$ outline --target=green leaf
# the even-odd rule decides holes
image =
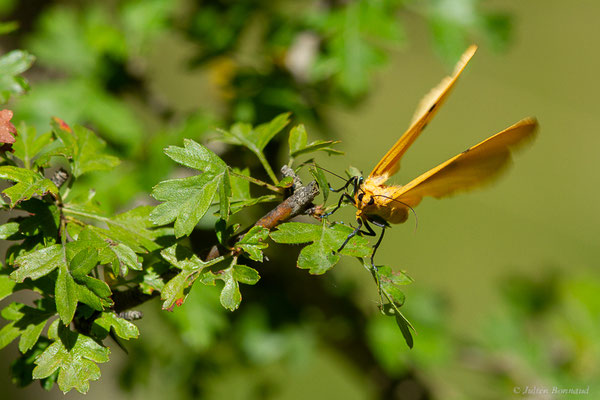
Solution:
[[[403,314],[399,313],[395,317],[396,322],[405,340],[408,347],[413,349],[414,342],[411,330],[415,330],[414,329],[408,320],[404,316]]]
[[[103,311],[104,307],[110,304],[102,299],[84,285],[76,283],[75,288],[75,292],[77,301],[87,305],[94,310],[99,311]]]
[[[29,169],[31,166],[31,162],[35,159],[45,146],[47,146],[53,141],[52,132],[48,132],[41,134],[37,134],[35,127],[27,125],[22,122],[19,127],[18,131],[19,135],[19,139],[13,144],[14,155],[24,161],[25,168]]]
[[[143,253],[147,251],[155,251],[162,247],[155,243],[155,239],[162,234],[157,230],[153,229],[154,225],[149,217],[155,208],[151,206],[141,206],[117,215],[106,222],[109,228],[107,236],[128,246],[136,253]]]
[[[29,86],[25,80],[19,75],[29,69],[35,59],[35,57],[25,51],[19,50],[14,50],[0,57],[0,103],[6,103],[12,95],[16,95],[21,94],[28,90]]]
[[[323,194],[324,202],[326,202],[328,198],[330,190],[330,187],[322,169],[317,167],[318,168],[310,168],[310,173],[312,174],[316,181],[319,187],[321,193]]]
[[[49,319],[53,316],[54,312],[50,313],[30,307],[23,307],[21,310],[24,314],[22,318],[15,323],[15,325],[21,328],[21,338],[19,342],[19,352],[24,353],[33,348],[39,339],[40,336]]]
[[[56,204],[33,198],[19,204],[18,208],[25,211],[30,214],[30,217],[26,218],[20,222],[20,231],[24,234],[34,235],[43,234],[43,243],[47,245],[55,243],[58,235],[58,229],[60,221],[60,211]]]
[[[394,272],[389,266],[380,266],[374,272],[377,281],[379,285],[380,292],[390,303],[383,305],[382,310],[386,316],[394,316],[397,324],[402,333],[405,340],[409,348],[413,348],[413,339],[411,331],[415,330],[411,323],[400,311],[400,307],[404,304],[405,296],[398,286],[411,283],[413,280],[403,272]],[[363,261],[363,265],[371,271],[371,265]]]
[[[289,137],[289,156],[293,158],[293,154],[297,152],[306,147],[307,141],[307,133],[305,128],[303,124],[301,124],[294,127],[290,130]]]
[[[307,134],[304,125],[301,124],[291,129],[289,139],[289,144],[290,150],[289,152],[290,158],[294,158],[300,155],[318,151],[324,151],[330,154],[342,154],[344,153],[329,146],[339,143],[341,141],[324,141],[322,140],[314,141],[309,144],[307,142]]]
[[[233,273],[234,271],[233,266],[223,271],[224,272],[218,277],[224,281],[224,285],[221,292],[220,299],[222,306],[231,311],[236,310],[239,306],[241,302],[242,298],[241,293],[239,289],[239,283],[235,278]]]
[[[139,330],[134,324],[122,318],[117,317],[113,312],[103,312],[100,317],[95,320],[92,326],[92,332],[102,339],[106,337],[112,328],[115,334],[121,338],[127,340],[139,337]]]
[[[19,268],[10,274],[11,278],[18,282],[23,282],[27,278],[35,280],[49,273],[55,269],[64,266],[66,269],[66,261],[64,255],[62,246],[57,244],[33,252],[16,258],[13,264]]]
[[[93,132],[85,127],[76,125],[72,131],[55,127],[54,132],[67,148],[71,148],[72,175],[76,178],[88,172],[102,170],[110,170],[120,163],[119,158],[102,153],[106,143]]]
[[[55,293],[56,308],[60,318],[64,325],[70,324],[74,316],[79,298],[78,293],[78,286],[69,272],[66,264],[61,264],[59,267],[58,277],[56,282]]]
[[[9,239],[9,237],[18,233],[19,231],[19,225],[21,225],[17,222],[8,222],[8,223],[1,225],[0,226],[0,239],[4,240]]]
[[[273,138],[279,132],[289,123],[289,113],[285,113],[277,116],[271,121],[267,123],[259,125],[254,128],[250,124],[240,123],[233,124],[229,131],[221,130],[224,141],[231,144],[244,146],[254,153],[260,160],[263,167],[274,183],[279,183],[263,152],[264,148]]]
[[[284,113],[277,116],[271,121],[267,123],[257,126],[254,130],[255,136],[254,134],[250,140],[256,145],[256,147],[262,151],[271,140],[289,124],[290,113]]]
[[[29,170],[12,166],[0,166],[0,178],[10,180],[18,183],[4,190],[3,193],[8,196],[11,201],[11,208],[20,202],[29,199],[34,195],[42,196],[48,193],[50,193],[56,196],[58,193],[58,189],[52,181],[43,177],[39,173]]]
[[[238,212],[244,208],[252,206],[259,203],[277,201],[281,198],[274,195],[266,195],[255,198],[253,198],[250,192],[250,182],[243,178],[231,174],[230,179],[231,187],[230,210],[230,214],[232,215]],[[241,170],[233,168],[234,173],[245,176],[249,176],[249,169],[247,168]]]
[[[310,274],[323,274],[334,266],[339,260],[339,255],[337,250],[351,233],[353,229],[347,226],[339,224],[329,225],[324,221],[321,225],[294,222],[286,223],[279,225],[276,231],[270,233],[271,239],[278,243],[294,244],[307,243],[312,243],[303,248],[297,262],[298,267],[304,269],[309,269]],[[367,257],[372,251],[367,239],[357,235],[352,238],[340,253],[346,255],[357,257]]]
[[[43,309],[38,301],[38,308],[27,306],[21,303],[12,303],[2,311],[2,316],[6,319],[12,322],[4,326],[0,333],[0,348],[3,348],[19,336],[21,336],[19,343],[19,350],[24,353],[31,349],[35,345],[39,338],[41,333],[47,322],[55,313],[53,309],[48,311]]]
[[[87,247],[78,252],[75,256],[71,259],[69,269],[73,277],[77,278],[82,277],[88,274],[92,269],[98,265],[98,250],[94,248]]]
[[[262,262],[263,260],[263,254],[262,250],[268,247],[268,244],[264,241],[268,238],[269,230],[261,226],[253,226],[235,245],[235,247],[242,250],[247,254],[249,258],[255,261]]]
[[[156,207],[149,217],[156,225],[164,225],[175,221],[174,230],[176,238],[189,235],[200,220],[206,213],[221,185],[227,185],[227,166],[220,158],[207,148],[191,140],[184,140],[184,148],[172,146],[165,150],[166,154],[178,163],[201,170],[203,174],[181,179],[165,180],[154,187],[152,196],[158,200],[164,202]],[[223,192],[226,196],[226,188]]]
[[[32,349],[31,349],[16,359],[10,366],[10,372],[13,383],[21,388],[33,383],[32,372],[35,366],[34,361],[50,344],[50,340],[43,336],[41,336]],[[47,391],[51,390],[57,378],[58,373],[55,373],[46,378],[40,380],[39,382],[42,388]]]
[[[112,294],[111,290],[107,283],[101,280],[89,276],[86,276],[80,279],[80,281],[97,296],[103,299],[108,299]]]
[[[36,366],[32,374],[34,379],[43,379],[58,371],[58,386],[65,393],[75,388],[79,393],[86,393],[89,389],[89,381],[100,379],[100,369],[96,363],[103,363],[108,361],[109,349],[102,346],[91,338],[82,334],[71,331],[66,327],[62,326],[55,321],[49,329],[49,337],[55,341],[35,360]]]
[[[228,226],[225,220],[219,219],[215,224],[215,232],[218,242],[223,245],[227,245],[228,240],[233,236],[240,226],[239,224],[230,225]]]
[[[262,153],[267,144],[289,123],[290,113],[284,113],[277,116],[271,121],[257,126],[253,129],[251,125],[242,123],[234,124],[229,131],[222,131],[222,132],[231,144],[243,145],[256,154]]]
[[[256,270],[247,266],[243,265],[235,264],[237,265],[233,265],[233,276],[235,280],[241,283],[252,285],[256,284],[260,280],[260,276]]]
[[[202,275],[213,273],[207,268],[220,262],[225,258],[219,257],[207,262],[203,261],[190,250],[178,244],[161,251],[161,256],[172,265],[181,270],[181,272],[165,284],[161,292],[161,299],[164,300],[163,309],[172,309],[175,304],[180,305],[184,302],[187,296],[189,289],[196,279],[200,278],[203,280]]]
[[[17,286],[17,282],[9,277],[9,269],[2,268],[0,271],[0,301],[7,297],[18,290],[22,285]]]
[[[234,214],[238,212],[244,208],[253,206],[257,204],[268,202],[272,202],[281,201],[281,197],[276,195],[266,195],[246,200],[232,201],[231,204],[231,210],[230,214]]]
[[[15,326],[15,322],[11,322],[3,326],[0,330],[0,349],[2,349],[8,345],[17,338],[18,338],[21,333],[21,330]]]
[[[161,275],[169,268],[168,264],[159,262],[150,266],[146,266],[142,275],[142,282],[140,282],[140,287],[141,291],[145,294],[151,294],[155,292],[155,291],[162,292],[165,284],[164,280]]]
[[[181,165],[201,171],[207,172],[211,172],[216,175],[222,173],[227,167],[225,163],[219,157],[206,147],[190,139],[184,139],[184,147],[170,146],[165,149],[165,154],[173,160]]]
[[[115,254],[115,260],[119,262],[113,263],[113,272],[116,276],[120,273],[123,277],[127,275],[129,269],[138,270],[142,270],[142,265],[134,251],[129,247],[121,243],[117,244],[109,245],[109,249]],[[119,268],[115,271],[115,266]]]

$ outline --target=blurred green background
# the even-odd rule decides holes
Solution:
[[[389,230],[378,253],[378,262],[405,270],[416,282],[406,288],[406,313],[417,329],[414,350],[408,350],[394,324],[377,314],[378,293],[366,271],[349,259],[323,277],[310,277],[273,252],[273,264],[260,271],[264,281],[245,292],[241,309],[233,315],[217,310],[218,300],[209,290],[193,291],[185,306],[171,314],[161,313],[157,301],[142,306],[145,316],[139,323],[141,339],[128,345],[130,355],[114,350],[99,382],[93,383],[87,398],[126,398],[337,399],[403,398],[468,399],[547,398],[519,393],[527,387],[589,389],[589,395],[552,395],[548,398],[596,398],[600,395],[597,379],[600,373],[600,280],[598,274],[600,215],[595,208],[600,199],[596,164],[600,138],[597,132],[597,72],[599,68],[597,17],[600,7],[596,1],[567,2],[555,0],[518,2],[497,0],[481,2],[487,10],[498,10],[512,17],[511,41],[501,47],[474,28],[465,36],[481,46],[446,104],[406,156],[394,181],[401,184],[527,115],[537,117],[541,127],[536,143],[516,155],[514,165],[498,182],[486,188],[440,201],[426,198],[417,209],[418,227],[412,221]],[[199,19],[188,31],[175,23],[193,9],[187,1],[176,7],[160,1],[123,2],[121,25],[130,29],[123,37],[98,8],[75,1],[55,2],[36,11],[32,0],[17,7],[23,35],[9,35],[3,45],[4,52],[19,46],[38,56],[38,66],[29,73],[32,93],[14,102],[16,118],[46,124],[50,115],[91,124],[126,161],[109,183],[99,175],[89,183],[97,187],[107,209],[128,207],[142,200],[159,178],[157,171],[169,172],[172,168],[160,148],[242,119],[260,123],[289,108],[316,135],[339,138],[346,156],[323,160],[326,167],[340,173],[350,164],[367,173],[406,128],[418,101],[449,72],[459,39],[447,45],[435,37],[435,13],[411,2],[397,14],[404,30],[383,49],[390,54],[389,63],[376,71],[363,91],[342,80],[321,99],[318,84],[295,87],[306,92],[301,102],[292,95],[294,86],[271,69],[262,57],[267,50],[255,47],[254,30],[245,30],[237,57],[264,74],[236,74],[237,98],[227,91],[233,68],[226,52],[228,36],[242,35],[232,27],[253,7],[269,9],[259,2],[219,3],[222,11],[240,8],[221,22],[222,32]],[[44,392],[35,384],[20,390],[10,383],[8,368],[17,351],[15,346],[3,352],[0,385],[9,398],[62,398],[60,391]],[[430,7],[468,19],[469,1],[429,1]],[[94,39],[91,51],[76,40],[85,33]],[[339,217],[351,222],[353,212],[349,207]],[[275,15],[264,12],[254,17],[267,22]],[[315,301],[306,301],[316,289]],[[59,18],[61,30],[51,23]],[[140,75],[148,82],[138,86]]]

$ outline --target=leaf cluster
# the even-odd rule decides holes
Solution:
[[[86,196],[74,195],[86,174],[111,169],[119,163],[118,158],[105,152],[105,143],[90,130],[78,125],[72,127],[56,117],[51,120],[51,130],[40,135],[34,127],[21,123],[13,154],[6,155],[0,170],[0,177],[13,183],[2,192],[9,202],[2,207],[13,215],[0,229],[3,239],[15,242],[8,250],[0,281],[2,299],[20,290],[34,290],[40,297],[33,307],[16,302],[9,305],[1,315],[10,322],[0,330],[2,348],[19,337],[20,368],[32,370],[22,382],[38,379],[48,388],[56,380],[61,390],[87,392],[90,380],[99,379],[98,363],[108,361],[109,350],[103,339],[110,335],[127,341],[138,336],[136,325],[115,313],[135,305],[121,302],[126,292],[150,296],[160,294],[164,309],[169,310],[184,303],[194,283],[219,287],[221,305],[230,311],[237,310],[242,300],[240,284],[253,285],[261,279],[256,267],[265,261],[264,250],[268,248],[269,239],[282,244],[308,244],[300,253],[297,265],[313,274],[323,274],[332,268],[343,255],[366,259],[372,253],[368,240],[356,235],[339,254],[335,251],[352,231],[351,227],[323,220],[318,224],[285,221],[293,215],[282,215],[266,226],[257,224],[242,231],[236,215],[247,208],[266,201],[282,200],[291,195],[300,183],[297,175],[307,164],[297,164],[297,158],[317,152],[339,154],[333,141],[308,142],[305,128],[301,124],[290,129],[288,170],[294,175],[278,180],[264,153],[265,147],[289,125],[289,114],[281,114],[268,123],[256,126],[238,123],[221,132],[221,140],[244,148],[257,157],[272,182],[265,182],[249,175],[249,171],[231,167],[210,149],[192,140],[185,140],[183,147],[170,146],[165,149],[166,156],[189,170],[192,175],[159,182],[151,195],[161,203],[156,206],[142,206],[110,216],[101,213],[92,191]],[[189,245],[189,238],[197,224],[211,211],[216,217],[215,242],[210,254],[202,259]],[[397,312],[404,298],[396,286],[407,282],[395,281],[388,270],[368,267],[381,284],[380,289]],[[317,174],[325,194],[330,186],[321,174]],[[253,194],[250,183],[263,191],[272,194]],[[303,210],[314,206],[310,197],[304,200]],[[48,179],[47,174],[60,165],[59,169]]]

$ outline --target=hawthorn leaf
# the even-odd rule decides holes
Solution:
[[[5,189],[3,193],[8,196],[11,201],[11,207],[13,207],[22,201],[30,199],[34,195],[42,196],[51,192],[55,197],[58,193],[58,189],[54,183],[50,180],[45,178],[38,173],[24,168],[20,168],[13,166],[0,166],[0,178],[17,182],[16,184]]]
[[[164,263],[156,263],[150,266],[146,266],[144,269],[144,274],[142,274],[142,280],[140,283],[140,287],[141,291],[145,294],[151,294],[158,290],[161,293],[165,284],[164,280],[161,276],[162,272],[164,272],[169,268],[168,264]]]
[[[297,264],[299,268],[308,269],[311,274],[323,274],[333,267],[339,260],[339,254],[358,257],[368,257],[372,250],[367,239],[361,236],[354,236],[346,245],[340,253],[336,251],[353,231],[351,227],[339,224],[329,225],[324,220],[321,225],[296,222],[285,223],[278,226],[277,230],[270,234],[272,240],[278,243],[293,244],[311,243],[301,250]]]
[[[247,254],[249,258],[255,261],[262,262],[263,260],[263,254],[262,250],[269,246],[266,242],[269,232],[267,228],[260,226],[254,226],[235,244],[235,248],[243,250]]]
[[[53,120],[54,132],[62,142],[66,148],[70,150],[70,161],[72,165],[72,174],[76,178],[86,173],[94,171],[111,169],[118,165],[120,161],[117,157],[103,153],[106,143],[92,131],[82,126],[77,125],[73,128],[60,124]]]
[[[19,140],[13,145],[14,155],[23,161],[26,168],[30,168],[31,162],[35,159],[45,146],[49,145],[53,141],[52,132],[49,131],[41,134],[38,134],[34,126],[30,126],[22,122],[19,127]]]
[[[103,311],[105,304],[108,305],[107,302],[103,302],[102,299],[84,285],[77,283],[75,289],[77,301],[87,305],[93,309],[97,311]]]
[[[54,315],[54,313],[26,306],[21,309],[23,313],[23,317],[15,322],[15,326],[19,327],[21,336],[18,347],[20,352],[24,353],[33,348],[39,339],[40,336],[49,319]]]
[[[221,271],[216,277],[224,282],[224,286],[221,290],[220,299],[222,306],[231,311],[235,311],[241,303],[242,297],[239,286],[239,283],[253,285],[259,281],[260,277],[257,271],[247,266],[235,264],[236,259],[233,259],[229,267]]]
[[[166,155],[174,161],[184,166],[201,171],[214,172],[216,175],[226,169],[226,164],[213,152],[204,146],[190,139],[184,139],[184,147],[172,146],[167,147],[164,151]]]
[[[108,236],[128,246],[136,253],[143,253],[147,251],[155,251],[162,247],[154,242],[157,237],[161,236],[162,232],[155,229],[151,229],[155,226],[149,217],[155,208],[151,206],[141,206],[119,214],[107,221],[109,231]]]
[[[73,319],[79,298],[78,294],[79,290],[77,285],[67,268],[66,264],[61,264],[59,267],[58,275],[55,288],[55,294],[56,308],[60,318],[64,325],[68,325]]]
[[[117,317],[113,312],[103,312],[99,318],[95,319],[92,328],[92,333],[103,339],[106,337],[112,328],[115,334],[121,338],[127,340],[139,337],[139,329],[132,323],[122,318]]]
[[[108,302],[108,304],[112,304],[112,301],[108,298],[113,294],[110,288],[106,282],[96,278],[89,276],[85,276],[80,279],[78,279],[79,281],[95,294],[95,295]],[[104,301],[103,304],[107,304]]]
[[[17,222],[9,222],[2,225],[0,225],[0,239],[3,240],[9,239],[12,236],[18,233],[20,229],[19,226],[21,225]]]
[[[184,148],[170,146],[164,152],[174,160],[183,165],[200,170],[202,174],[186,178],[169,180],[161,182],[153,188],[152,196],[163,203],[157,206],[150,215],[150,219],[157,225],[164,225],[175,221],[174,230],[176,238],[189,235],[200,220],[206,213],[221,185],[228,185],[228,167],[217,155],[205,147],[191,140],[184,140]],[[226,197],[229,191],[225,188],[222,193]],[[223,207],[228,208],[223,199]]]
[[[85,394],[89,389],[89,381],[100,379],[100,370],[97,364],[109,361],[109,349],[99,344],[90,337],[76,332],[70,331],[68,327],[61,326],[56,320],[49,329],[49,338],[55,341],[42,352],[35,360],[36,366],[33,371],[32,375],[34,379],[43,379],[58,371],[58,386],[65,393],[73,389]]]
[[[161,292],[161,299],[164,300],[162,309],[172,309],[175,304],[180,305],[184,302],[190,288],[194,281],[204,274],[212,274],[208,267],[223,261],[224,257],[219,257],[207,262],[203,261],[190,250],[178,244],[176,244],[161,251],[161,256],[172,265],[182,271],[165,284]]]
[[[235,173],[230,176],[231,189],[230,208],[230,214],[232,215],[238,212],[244,208],[252,206],[259,203],[276,201],[281,198],[276,195],[264,195],[259,197],[253,198],[250,192],[250,182],[246,179],[236,176],[237,175],[249,176],[249,169],[247,168],[241,170],[234,168],[233,171]]]
[[[6,268],[0,268],[0,301],[7,297],[18,290],[22,285],[18,284],[15,280],[10,278],[9,274],[10,270]]]
[[[307,141],[307,133],[305,128],[303,124],[301,124],[294,127],[290,130],[288,142],[289,142],[289,156],[293,158],[293,154],[306,147]]]
[[[88,274],[92,269],[98,265],[98,249],[86,247],[77,253],[70,261],[69,269],[72,276],[77,278],[78,277],[82,277]]]
[[[19,75],[29,69],[35,60],[34,56],[25,51],[19,50],[14,50],[1,56],[0,59],[0,103],[6,103],[12,95],[21,94],[28,90],[29,86],[26,80]]]
[[[219,218],[215,224],[215,232],[217,239],[220,244],[225,245],[228,241],[234,234],[238,230],[240,226],[239,224],[230,225],[228,226],[225,220]]]
[[[280,196],[274,195],[264,195],[259,197],[246,200],[242,200],[232,201],[231,202],[230,214],[234,214],[238,212],[247,207],[250,207],[260,203],[280,201]]]
[[[63,251],[62,245],[56,244],[18,257],[14,260],[14,264],[17,269],[11,273],[10,277],[17,282],[22,282],[27,278],[35,280],[49,273],[60,266],[66,266],[66,262]]]
[[[235,311],[239,306],[241,302],[242,298],[241,293],[239,289],[239,283],[235,278],[233,272],[234,271],[233,266],[223,271],[219,278],[224,281],[224,285],[221,291],[220,297],[220,301],[223,307],[231,311]]]
[[[43,243],[46,245],[55,243],[58,235],[58,229],[60,221],[60,211],[57,205],[38,199],[33,198],[19,203],[18,208],[27,212],[30,216],[20,221],[19,228],[21,234],[28,236],[34,236],[41,233],[43,236]]]
[[[250,267],[243,265],[235,264],[237,265],[233,265],[233,276],[235,280],[241,283],[252,285],[256,284],[260,280],[260,276],[256,270]]]
[[[307,133],[303,123],[292,128],[289,135],[289,154],[290,158],[294,158],[304,154],[319,151],[324,151],[330,154],[344,154],[340,151],[329,146],[340,143],[340,141],[336,141],[328,140],[330,141],[319,140],[308,143],[307,140]]]
[[[315,179],[319,187],[321,193],[323,194],[324,202],[326,202],[328,198],[331,189],[322,169],[317,167],[315,168],[310,168],[310,172]]]
[[[254,128],[250,125],[245,123],[237,123],[232,126],[229,131],[221,131],[228,143],[245,146],[255,154],[261,154],[266,146],[289,122],[290,113],[284,113],[277,116],[269,122],[259,125]]]
[[[53,317],[55,313],[55,309],[45,310],[40,306],[41,302],[38,302],[38,308],[27,306],[21,303],[12,303],[2,310],[2,317],[10,321],[0,332],[0,348],[4,347],[19,336],[21,336],[19,343],[19,350],[24,353],[31,349],[37,342],[49,318]]]
[[[10,322],[2,327],[0,330],[0,349],[2,349],[18,338],[21,333],[21,330],[15,326],[15,322]]]

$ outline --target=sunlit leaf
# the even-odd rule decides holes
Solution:
[[[89,381],[100,379],[100,370],[97,363],[103,363],[108,361],[109,349],[100,345],[91,338],[80,333],[74,332],[54,321],[49,330],[49,338],[55,340],[35,361],[36,366],[33,371],[33,379],[45,378],[58,371],[58,386],[65,393],[75,388],[79,393],[86,393],[89,389]]]
[[[5,189],[3,193],[8,196],[11,201],[11,206],[13,207],[20,202],[29,199],[35,195],[43,196],[45,194],[50,193],[54,195],[58,195],[58,189],[54,183],[50,180],[45,178],[38,173],[27,169],[10,166],[0,166],[0,178],[17,182],[16,184]]]
[[[353,230],[352,228],[340,224],[328,225],[325,221],[319,225],[296,222],[285,223],[278,226],[277,230],[270,234],[271,238],[278,243],[294,244],[311,243],[303,248],[298,259],[297,264],[299,268],[308,269],[311,274],[323,274],[334,266],[339,260],[339,254],[347,255],[357,257],[367,257],[371,252],[371,248],[367,239],[357,235],[351,239],[340,253],[336,252],[339,248]]]
[[[174,229],[176,237],[189,235],[200,220],[206,213],[224,179],[227,179],[227,165],[209,149],[191,140],[184,140],[184,148],[171,146],[165,150],[166,154],[180,164],[200,170],[202,174],[186,178],[163,181],[154,187],[152,196],[163,203],[157,206],[150,215],[151,220],[158,225],[164,225],[175,221]]]
[[[268,245],[265,241],[269,235],[269,230],[261,226],[253,226],[234,246],[244,251],[251,260],[262,262],[263,260],[263,255],[262,250],[268,247]]]
[[[100,317],[95,320],[92,328],[92,332],[102,338],[107,336],[111,329],[113,329],[116,335],[121,338],[127,340],[138,337],[139,331],[137,327],[132,323],[122,318],[117,317],[113,312],[103,312]]]

